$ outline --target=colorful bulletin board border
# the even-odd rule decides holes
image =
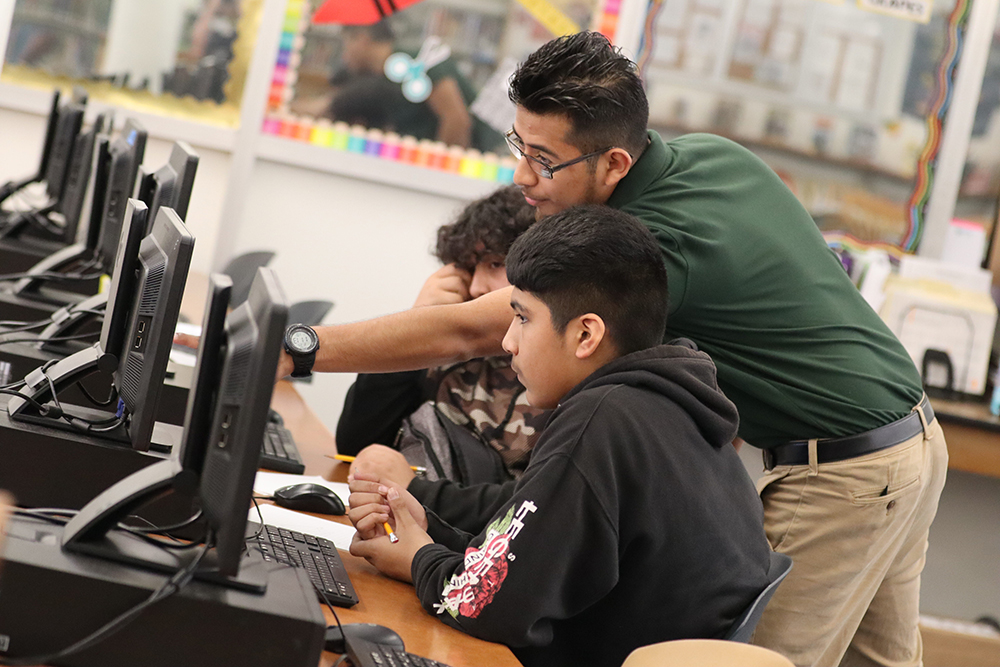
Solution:
[[[480,152],[429,140],[398,135],[360,126],[295,115],[289,112],[289,104],[293,96],[305,33],[312,14],[311,0],[288,0],[262,129],[264,133],[338,150],[454,173],[467,177],[501,183],[511,183],[516,162],[511,156]],[[593,21],[594,28],[613,40],[617,30],[621,0],[604,0]]]

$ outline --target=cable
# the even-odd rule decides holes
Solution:
[[[51,317],[44,319],[31,322],[25,321],[11,321],[13,320],[0,321],[0,327],[2,327],[6,330],[0,333],[13,333],[20,330],[28,330],[31,328],[38,328],[44,326],[52,321]]]
[[[210,534],[204,544],[200,553],[195,556],[188,565],[175,573],[146,599],[113,619],[89,635],[69,646],[51,654],[12,659],[0,656],[0,664],[12,667],[30,666],[51,663],[89,648],[117,632],[134,620],[146,609],[156,603],[180,591],[189,583],[208,551],[214,544],[214,535]]]
[[[127,518],[137,519],[149,524],[150,528],[141,528],[133,526],[119,526],[134,533],[142,532],[143,533],[160,533],[167,534],[171,531],[186,527],[198,521],[203,516],[203,512],[200,508],[194,515],[182,522],[165,526],[157,526],[143,517],[136,515],[131,515]]]
[[[0,393],[22,398],[35,408],[41,416],[49,416],[53,406],[44,405],[33,398],[18,391],[4,387],[0,387]]]
[[[24,516],[49,522],[58,525],[67,525],[69,518],[79,514],[77,510],[60,509],[52,508],[35,508],[31,509],[19,508],[15,508],[12,513],[17,516]]]
[[[57,342],[79,340],[87,338],[92,338],[100,335],[100,332],[93,332],[89,333],[69,336],[54,337],[45,339],[45,342]],[[39,342],[39,338],[17,338],[0,340],[0,346],[17,343],[26,343]]]
[[[264,527],[264,522],[260,508],[256,497],[251,496],[251,498],[259,520],[259,528],[255,534],[245,539],[245,543],[256,539],[263,533]]]
[[[26,279],[35,279],[45,281],[80,281],[95,280],[106,274],[102,271],[91,273],[69,273],[47,272],[40,272],[36,273],[26,272],[7,274],[0,274],[0,281],[5,282]]]
[[[79,381],[75,384],[88,400],[95,405],[102,407],[108,406],[117,401],[118,395],[116,387],[112,385],[110,397],[105,401],[100,401],[92,396],[85,386],[81,383],[83,381]]]

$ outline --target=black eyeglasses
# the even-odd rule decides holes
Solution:
[[[552,179],[554,173],[569,166],[602,154],[613,147],[609,147],[589,153],[556,165],[550,165],[537,158],[527,154],[522,140],[512,128],[504,135],[509,149],[515,158],[519,159],[524,158],[528,160],[529,165],[536,174],[547,179]]]

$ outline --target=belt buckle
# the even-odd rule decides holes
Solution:
[[[775,459],[773,451],[769,449],[762,449],[762,455],[764,467],[765,471],[771,471],[775,466]]]

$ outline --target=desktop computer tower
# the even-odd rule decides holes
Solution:
[[[6,291],[0,291],[0,320],[20,322],[33,322],[50,318],[55,311],[66,306],[78,303],[88,295],[61,289],[42,287],[36,291],[24,296]],[[10,289],[4,286],[0,286],[0,290]]]
[[[128,444],[81,432],[63,430],[44,425],[11,420],[7,411],[8,396],[0,398],[0,489],[10,491],[19,506],[78,510],[114,483],[133,473],[168,457],[170,450],[180,446],[182,430],[179,426],[157,423],[154,429],[150,451],[144,452],[132,448]],[[154,502],[136,513],[153,524],[162,526],[180,523],[192,516],[196,510],[191,499],[178,495],[169,495]]]
[[[262,594],[229,588],[195,579],[179,592],[148,607],[124,628],[88,648],[50,663],[66,667],[203,667],[316,667],[323,647],[326,623],[305,570],[265,562],[251,549],[241,561],[240,572],[267,586]],[[13,659],[49,654],[72,644],[149,597],[166,580],[166,575],[82,554],[67,552],[61,548],[62,527],[30,518],[14,517],[9,522],[0,579],[0,655]],[[134,536],[120,534],[118,539],[138,541]]]

